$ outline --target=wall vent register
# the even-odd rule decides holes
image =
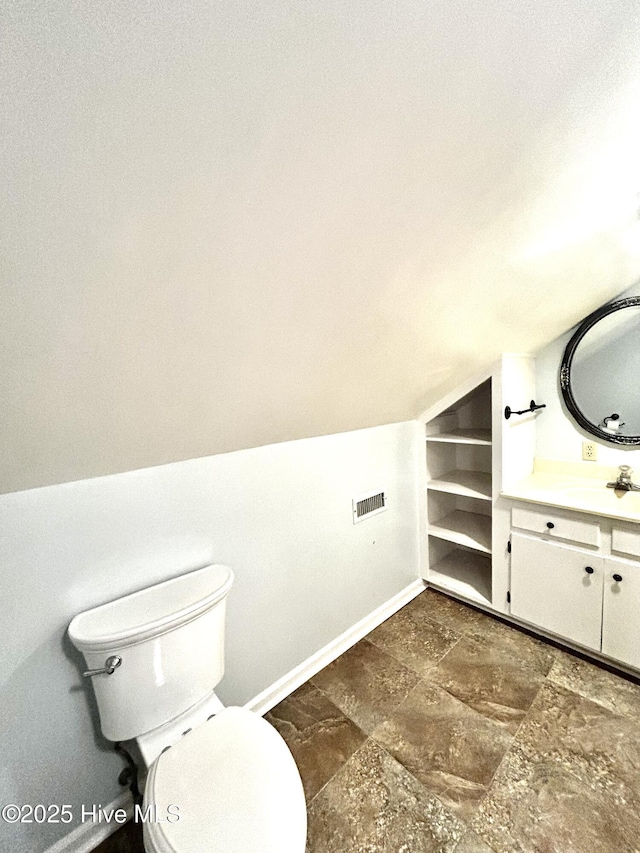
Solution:
[[[354,524],[386,510],[387,508],[387,498],[384,491],[377,491],[365,494],[353,499],[352,503],[353,519]]]

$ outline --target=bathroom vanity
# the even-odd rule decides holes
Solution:
[[[607,487],[618,475],[617,466],[536,457],[537,420],[545,417],[545,399],[536,400],[536,363],[531,356],[504,355],[496,365],[422,416],[426,447],[423,490],[422,575],[431,586],[636,674],[640,671],[640,489]],[[588,431],[603,443],[640,444],[640,436],[623,435],[610,410],[600,423],[591,423]],[[567,364],[558,359],[556,377],[564,392],[571,391]],[[587,427],[576,417],[581,429],[575,439],[578,451]],[[568,416],[564,408],[557,395],[555,418]],[[622,465],[629,457],[621,455],[615,459]],[[634,478],[640,486],[640,464]],[[577,332],[571,340],[575,355]],[[612,310],[598,312],[609,317]],[[616,431],[610,439],[611,423]]]
[[[521,498],[510,502],[510,533],[508,545],[510,556],[510,614],[533,626],[631,667],[640,669],[640,516],[637,521],[629,520],[631,510],[624,500],[634,499],[635,494],[627,493],[619,498],[602,483],[583,486],[595,490],[594,502],[598,502],[601,490],[613,502],[620,501],[622,517],[614,514],[616,507],[612,506],[610,515],[574,511],[554,505],[545,505],[536,501],[535,474],[527,481],[505,492],[505,496]],[[557,474],[558,491],[562,493],[562,484],[570,482],[577,491],[576,479]],[[528,485],[533,481],[534,487],[529,490]]]

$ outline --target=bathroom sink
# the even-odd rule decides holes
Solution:
[[[608,488],[604,485],[585,485],[559,484],[558,489],[559,493],[574,501],[593,503],[599,506],[603,504],[612,507],[618,506],[626,511],[640,512],[640,492],[617,490]]]
[[[606,487],[606,482],[599,480],[585,483],[585,478],[569,477],[536,473],[508,491],[508,496],[545,504],[588,512],[625,520],[640,522],[640,492],[615,490]]]
[[[606,494],[606,487],[602,485],[573,485],[565,483],[559,483],[553,487],[553,491],[576,500],[596,500]]]

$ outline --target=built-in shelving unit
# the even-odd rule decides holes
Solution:
[[[463,546],[468,547],[482,553],[491,555],[491,517],[472,512],[464,511],[457,509],[429,525],[429,535]]]
[[[445,432],[431,435],[427,435],[427,442],[455,443],[464,444],[492,445],[491,429],[457,429],[450,432]]]
[[[463,470],[452,470],[428,481],[428,489],[481,500],[491,501],[492,480],[491,473]]]
[[[491,604],[491,562],[487,557],[468,551],[457,550],[451,552],[429,568],[429,581],[432,585],[470,600],[485,604]]]
[[[491,380],[489,379],[426,424],[428,568],[429,583],[451,593],[485,605],[491,605],[492,503],[492,477]]]

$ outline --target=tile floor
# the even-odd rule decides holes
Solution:
[[[599,853],[640,853],[640,685],[432,590],[428,589],[274,708],[266,717],[287,741],[300,769],[308,805],[308,853]],[[138,827],[129,824],[97,848],[96,853],[143,853]]]

